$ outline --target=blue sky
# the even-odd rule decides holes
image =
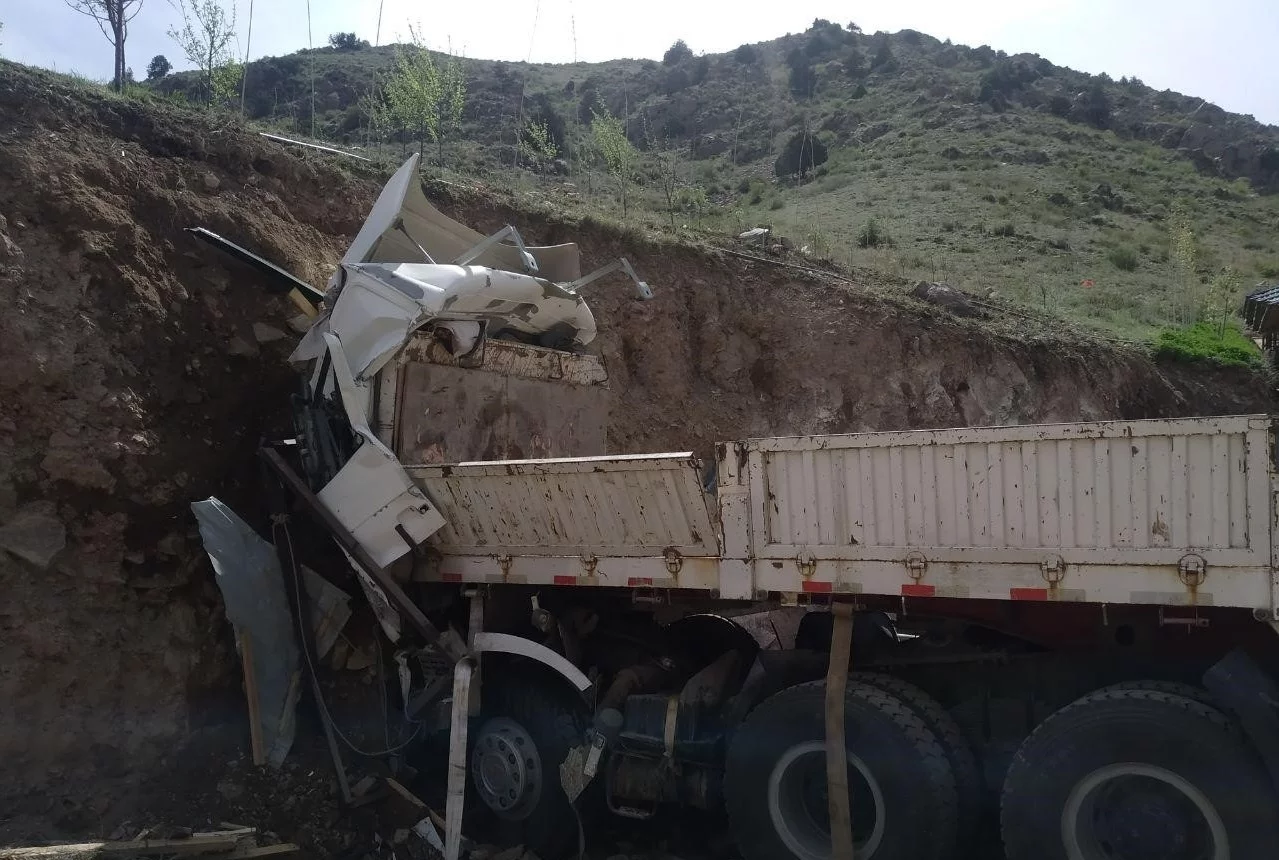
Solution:
[[[310,0],[310,34],[318,46],[334,31],[353,31],[374,42],[381,8],[381,42],[406,35],[409,23],[421,23],[431,44],[480,58],[550,62],[594,61],[620,57],[659,57],[675,39],[684,38],[695,51],[718,52],[805,29],[818,17],[840,22],[856,21],[865,31],[911,29],[970,45],[987,44],[1006,51],[1039,53],[1057,64],[1095,73],[1139,77],[1149,85],[1204,97],[1232,111],[1252,114],[1262,121],[1279,124],[1279,86],[1274,54],[1279,42],[1278,0],[964,0],[894,0],[890,3],[851,3],[846,0],[787,0],[781,3],[752,0],[645,0],[636,4],[611,0],[489,0],[448,4],[423,0]],[[4,0],[0,5],[0,57],[104,79],[110,76],[112,50],[91,21],[69,10],[61,0]],[[252,57],[287,53],[308,45],[308,0],[254,0],[252,44],[246,46],[249,0],[222,0],[225,6],[237,5],[241,54],[248,46]],[[180,18],[167,0],[145,0],[127,42],[128,63],[141,76],[151,56],[163,52],[179,69],[188,66],[165,32]]]

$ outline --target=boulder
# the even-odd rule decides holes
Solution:
[[[978,318],[986,316],[984,312],[974,305],[970,297],[963,292],[946,284],[925,282],[920,281],[910,294],[916,298],[943,308],[957,316]]]

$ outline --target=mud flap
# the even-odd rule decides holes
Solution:
[[[1279,788],[1279,684],[1267,673],[1244,651],[1237,649],[1229,653],[1206,671],[1203,677],[1204,685],[1222,705],[1235,716],[1263,762],[1273,784]]]

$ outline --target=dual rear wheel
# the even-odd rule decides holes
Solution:
[[[1005,779],[1001,805],[1001,828],[1007,860],[1246,860],[1279,856],[1279,795],[1242,731],[1201,689],[1162,682],[1136,682],[1103,689],[1083,697],[1045,720],[1020,748]],[[981,789],[972,755],[948,714],[920,689],[894,678],[861,674],[850,679],[844,704],[850,804],[857,860],[929,860],[971,856]],[[762,703],[741,726],[729,747],[724,788],[730,821],[745,860],[826,860],[832,856],[825,767],[824,714],[825,684],[818,682],[787,689]]]
[[[1213,705],[1202,690],[1152,681],[1107,688],[1083,697],[1045,720],[1023,744],[1009,769],[1002,796],[1001,822],[1007,860],[1244,860],[1277,856],[1279,800],[1269,777],[1233,720]]]

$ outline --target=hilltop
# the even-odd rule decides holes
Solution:
[[[469,86],[461,129],[441,146],[444,170],[526,188],[529,182],[573,209],[620,214],[590,150],[588,125],[595,110],[623,117],[628,137],[643,154],[637,204],[639,222],[717,237],[767,225],[809,254],[890,283],[943,280],[974,293],[999,295],[1130,339],[1147,340],[1166,326],[1189,322],[1206,303],[1227,311],[1259,280],[1278,276],[1279,130],[1189,96],[1058,67],[1045,58],[950,44],[915,31],[865,34],[819,19],[810,30],[713,56],[674,46],[663,62],[635,60],[553,65],[462,59]],[[254,62],[248,66],[247,115],[283,130],[356,146],[373,145],[363,104],[399,48],[320,49]],[[547,125],[560,158],[557,171],[544,164],[521,164],[516,145],[529,120]],[[778,156],[797,140],[815,140],[828,158],[801,177],[775,175]],[[1194,239],[1193,275],[1178,267],[1169,221],[1179,211]],[[162,91],[195,93],[194,78],[177,74],[160,83]],[[393,152],[413,145],[402,134],[388,142]]]

